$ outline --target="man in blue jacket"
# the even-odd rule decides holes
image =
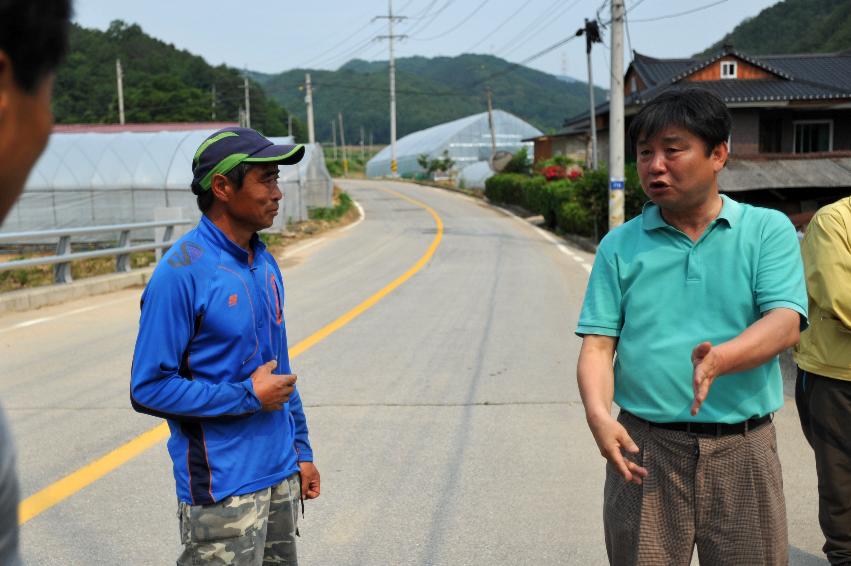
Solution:
[[[320,479],[313,458],[302,404],[290,366],[283,313],[284,289],[278,265],[256,233],[271,225],[279,207],[278,165],[297,163],[304,154],[304,146],[279,146],[248,128],[226,128],[209,136],[194,155],[192,189],[203,215],[199,225],[179,240],[163,258],[142,295],[140,326],[132,365],[131,402],[137,411],[168,419],[171,435],[167,446],[173,460],[179,507],[181,541],[184,547],[177,564],[259,565],[269,563],[297,564],[295,541],[300,494],[310,499],[320,496]]]

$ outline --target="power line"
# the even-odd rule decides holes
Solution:
[[[518,63],[513,63],[504,70],[494,73],[482,79],[471,84],[470,87],[476,86],[485,82],[493,78],[507,74],[548,53],[566,44],[575,39],[579,35],[574,34],[542,50]]]
[[[634,53],[633,48],[631,43],[631,39],[629,26],[629,22],[627,17],[629,10],[624,10],[624,25],[626,33],[627,40],[629,48],[630,60],[632,59],[632,54]],[[634,7],[640,4],[644,0],[640,0]]]
[[[494,53],[498,53],[502,51],[507,47],[511,45],[515,45],[516,40],[524,37],[529,30],[550,16],[551,12],[556,6],[562,2],[562,0],[557,0],[548,6],[525,27],[517,34],[507,41],[504,45],[497,49],[496,49]]]
[[[435,20],[440,14],[446,10],[446,8],[452,4],[454,0],[447,0],[429,19],[423,18],[422,22],[415,23],[413,27],[405,31],[409,35],[415,32],[421,32],[428,28]]]
[[[376,41],[376,37],[370,37],[365,40],[360,42],[353,48],[341,54],[335,55],[329,58],[324,59],[320,64],[323,65],[334,66],[330,63],[342,62],[346,62],[356,55],[361,53],[367,49]]]
[[[410,20],[418,20],[422,18],[426,17],[432,8],[440,0],[431,0],[427,6],[420,12],[416,15],[408,18]],[[404,10],[405,9],[401,9],[400,12]],[[411,3],[409,1],[408,5]]]
[[[557,22],[559,17],[572,8],[582,0],[573,0],[575,1],[567,5],[559,12],[549,18],[549,21],[542,26],[536,31],[540,32],[549,27],[553,24]],[[524,46],[523,42],[517,42],[517,46],[512,49],[510,49],[503,54],[503,57],[517,50],[518,47],[522,47]]]
[[[629,13],[643,3],[646,0],[639,0],[634,4],[630,7],[630,8],[625,11],[625,14]]]
[[[719,5],[728,1],[729,0],[720,0],[713,3],[707,4],[687,11],[651,18],[632,20],[633,23],[637,23],[650,22],[674,18],[693,13],[712,7]]]
[[[443,37],[451,33],[460,27],[468,23],[467,20],[472,17],[486,5],[490,0],[484,0],[469,14],[460,20],[459,24],[442,33],[438,35],[427,38],[422,38],[414,37],[410,38],[419,41],[429,41]]]
[[[325,55],[335,50],[346,43],[351,39],[358,35],[362,31],[374,23],[374,21],[370,21],[351,34],[347,36],[342,40],[331,47],[315,55],[297,67],[304,67],[318,60],[322,60]]]
[[[494,29],[473,45],[465,50],[465,52],[470,52],[479,45],[488,39],[499,30],[503,27],[510,21],[519,13],[529,4],[530,4],[531,0],[525,0],[527,1],[523,4],[514,12]]]

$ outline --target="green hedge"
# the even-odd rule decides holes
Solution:
[[[541,175],[530,176],[512,173],[494,175],[486,181],[485,196],[494,203],[520,206],[533,213],[543,215],[545,223],[548,228],[600,239],[605,234],[608,224],[608,173],[604,170],[586,170],[582,176],[572,181],[567,179],[549,182]],[[646,198],[641,188],[634,164],[626,166],[625,216],[627,220],[639,214]]]

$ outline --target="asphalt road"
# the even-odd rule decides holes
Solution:
[[[440,190],[388,182],[342,182],[367,213],[364,221],[348,231],[333,233],[283,258],[288,332],[294,346],[409,271],[434,243],[438,230],[434,217],[399,193],[430,205],[445,225],[435,255],[415,274],[358,316],[293,360],[323,481],[322,497],[307,503],[299,549],[302,565],[605,565],[601,524],[603,462],[586,427],[574,376],[580,340],[573,335],[592,255],[546,240],[536,229],[472,199]],[[16,436],[23,497],[28,497],[157,425],[158,420],[132,412],[128,397],[129,367],[137,328],[139,288],[54,307],[0,317],[0,395]],[[172,565],[179,551],[174,484],[164,442],[159,443],[26,522],[20,531],[27,565]],[[776,420],[787,495],[792,565],[822,564],[813,459],[798,429],[794,403],[789,401]]]

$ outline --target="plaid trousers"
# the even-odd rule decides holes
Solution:
[[[610,562],[614,565],[689,566],[695,546],[701,566],[744,565],[786,565],[788,561],[787,525],[780,463],[778,458],[775,428],[770,422],[742,434],[707,436],[657,428],[623,411],[618,419],[641,450],[638,455],[629,457],[649,471],[642,485],[627,483],[612,465],[608,463],[604,493],[604,519],[606,546]]]

